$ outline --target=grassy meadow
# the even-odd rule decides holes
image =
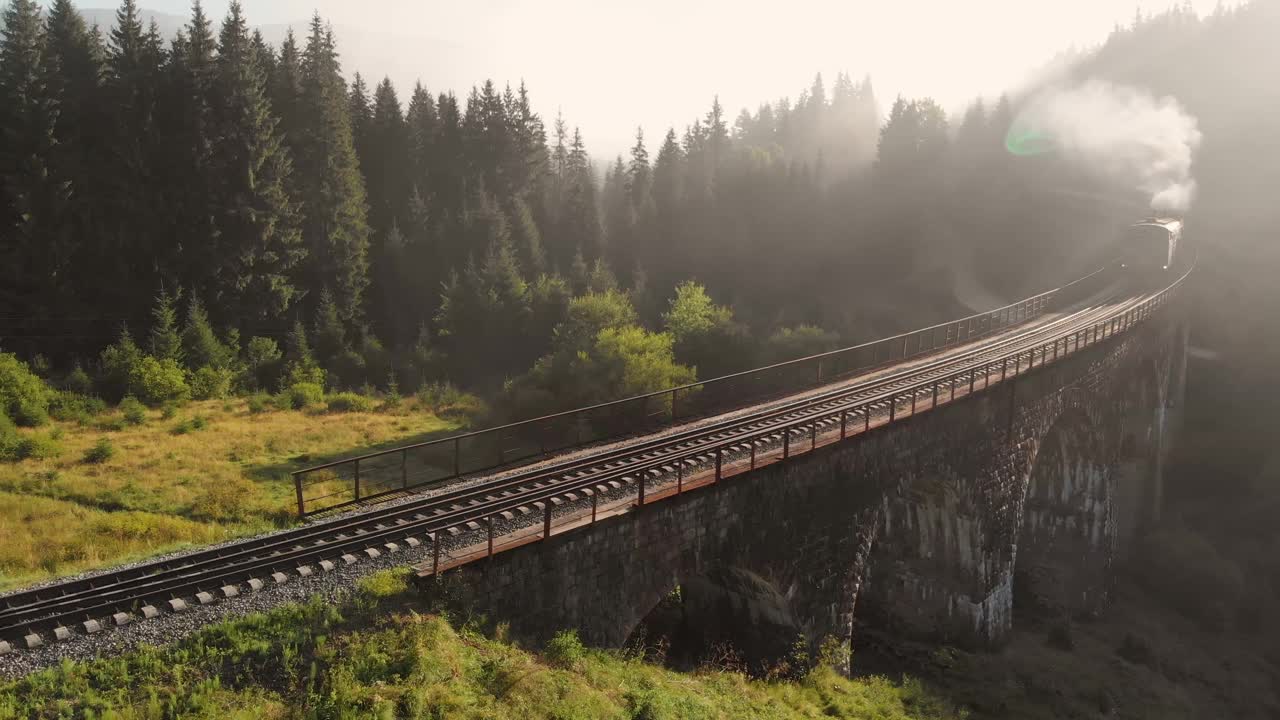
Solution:
[[[563,633],[537,653],[512,644],[500,630],[487,634],[419,606],[402,570],[370,575],[347,604],[337,606],[315,602],[282,606],[270,612],[216,625],[170,647],[144,649],[86,663],[68,663],[9,683],[0,682],[0,718],[112,717],[121,718],[449,718],[484,720],[551,718],[593,720],[643,718],[649,720],[851,718],[917,720],[965,717],[914,680],[897,683],[881,678],[848,680],[821,665],[797,681],[754,680],[726,668],[707,667],[691,673],[675,672],[626,652],[585,649],[572,633]]]
[[[281,410],[251,398],[191,402],[169,410],[118,409],[87,419],[50,422],[42,427],[17,429],[39,449],[20,461],[0,463],[0,573],[0,591],[45,579],[280,527],[292,523],[295,499],[290,470],[372,448],[420,440],[452,431],[459,426],[430,412],[417,398],[407,398],[393,407],[333,413],[322,406],[299,410]]]

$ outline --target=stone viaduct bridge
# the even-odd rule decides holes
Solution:
[[[1183,396],[1187,329],[1174,303],[1127,329],[1059,358],[1057,342],[1043,364],[963,398],[824,444],[660,501],[633,505],[583,526],[423,579],[428,591],[509,625],[517,636],[540,639],[561,628],[577,628],[588,642],[611,647],[624,644],[648,614],[676,589],[706,608],[702,623],[722,620],[801,633],[814,648],[827,636],[851,642],[857,620],[899,635],[979,647],[998,646],[1010,633],[1014,616],[1021,613],[1094,614],[1107,604],[1113,566],[1142,526],[1159,516],[1162,494],[1162,466]]]

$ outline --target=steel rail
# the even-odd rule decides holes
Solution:
[[[211,550],[199,551],[171,559],[128,568],[114,575],[104,575],[12,594],[0,598],[0,619],[12,612],[51,602],[59,602],[76,595],[102,593],[108,585],[198,569],[203,564],[227,564],[238,556],[294,546],[365,526],[370,516],[385,520],[411,515],[425,507],[436,506],[445,501],[465,501],[477,495],[510,488],[514,481],[525,484],[551,480],[575,471],[597,470],[613,461],[631,458],[652,449],[672,449],[680,439],[704,437],[714,431],[741,428],[746,423],[763,420],[824,402],[840,401],[854,394],[874,389],[892,387],[927,372],[935,372],[973,360],[982,354],[990,355],[1013,343],[1020,342],[1037,333],[1042,334],[1058,324],[1071,321],[1072,316],[1065,316],[1043,324],[1034,326],[1019,334],[998,336],[994,342],[978,346],[966,352],[949,354],[925,365],[912,366],[893,374],[844,385],[782,405],[677,432],[583,457],[573,458],[549,467],[536,469],[516,477],[500,477],[487,482],[431,496],[415,502],[257,538]],[[1085,305],[1093,299],[1087,299],[1079,305]]]
[[[526,489],[514,499],[508,497],[478,506],[456,509],[457,502],[468,496],[491,494],[500,487],[531,483],[532,478],[527,474],[501,480],[497,484],[463,489],[457,493],[425,499],[421,505],[440,507],[449,504],[455,505],[455,512],[410,523],[402,518],[424,507],[394,508],[396,519],[382,512],[359,517],[339,528],[327,525],[315,528],[313,535],[332,534],[334,529],[350,529],[358,535],[345,542],[319,542],[308,548],[298,542],[308,539],[285,533],[267,538],[271,545],[255,548],[258,552],[241,566],[228,567],[229,557],[214,551],[218,574],[218,583],[232,582],[237,575],[241,581],[253,576],[245,574],[306,562],[311,562],[326,556],[333,557],[341,550],[369,546],[370,542],[396,536],[401,538],[420,529],[421,524],[429,525],[428,532],[438,532],[446,526],[442,522],[466,522],[458,514],[496,513],[508,506],[513,507],[533,503],[589,485],[638,472],[634,463],[572,483],[573,487],[564,487],[562,483],[532,491]],[[142,577],[141,587],[123,587],[113,591],[100,587],[93,587],[79,595],[91,595],[93,605],[79,605],[61,614],[56,607],[72,599],[64,595],[35,603],[36,606],[16,607],[0,614],[5,624],[0,627],[0,635],[16,628],[67,620],[69,616],[87,616],[119,607],[128,602],[138,602],[143,599],[211,587],[212,579],[191,562],[165,573],[167,578],[158,577],[154,574]],[[1021,356],[1027,353],[1026,348],[1038,338],[1054,332],[1054,326],[1079,318],[1079,313],[1022,333],[1012,338],[1001,338],[1000,342],[980,346],[958,357],[953,355],[923,366],[908,369],[898,374],[845,387],[833,393],[847,398],[852,394],[880,390],[882,396],[899,397],[903,379],[926,377],[928,370],[936,373],[947,366],[957,366],[967,361],[988,358],[999,352],[998,347],[1018,343],[1024,346],[1005,357]],[[830,397],[819,395],[789,406],[746,417],[740,417],[725,421],[724,426],[732,428],[758,430],[759,422],[749,425],[759,415],[769,415],[792,424],[807,422],[803,415],[797,420],[797,411],[808,409],[812,412],[829,411],[833,401]],[[678,436],[667,435],[647,445],[662,445],[674,452],[697,453],[698,449],[689,449],[689,443],[680,444],[684,436],[701,435],[705,442],[742,442],[733,438],[725,440],[725,433],[716,427],[700,427]],[[668,457],[644,456],[639,452],[643,447],[629,446],[618,451],[633,458],[644,458],[648,463],[639,472],[671,461]],[[1100,316],[1114,314],[1117,308],[1103,304],[1082,312]],[[567,468],[560,466],[533,474],[545,477],[555,474],[565,477]],[[871,400],[853,399],[854,404],[872,405],[883,402],[883,397]],[[599,464],[603,459],[596,455],[575,464]],[[371,533],[360,529],[376,522],[379,529]],[[260,551],[277,545],[273,554],[265,555]],[[955,377],[968,373],[972,379],[973,370],[960,371]],[[778,435],[777,430],[772,428],[760,432]],[[390,521],[400,523],[389,528],[385,523]],[[33,617],[53,613],[53,617]]]
[[[545,457],[605,440],[622,438],[741,407],[780,398],[845,377],[854,376],[961,345],[1038,318],[1067,292],[1103,275],[1113,266],[1107,265],[1075,281],[994,310],[850,347],[623,399],[448,437],[337,460],[293,472],[299,515],[305,517],[426,484],[441,482],[475,472],[494,469],[535,457]],[[681,392],[708,393],[737,381],[758,380],[775,371],[800,367],[806,364],[815,364],[814,381],[754,394],[748,402],[703,408],[703,412],[678,414],[676,404]],[[627,431],[583,440],[580,434],[580,421],[598,411],[636,405],[646,419],[668,412],[648,413],[648,400],[670,396],[670,420],[644,423]],[[404,468],[409,451],[440,447],[450,451],[452,472],[409,486]],[[361,495],[361,463],[399,454],[402,458],[401,487]],[[351,488],[307,498],[304,491],[310,475],[339,468],[351,468]],[[463,470],[463,443],[495,437],[496,456]],[[869,352],[871,361],[823,378],[823,361],[843,357],[854,358]],[[555,439],[556,422],[572,420],[575,436],[573,443]],[[347,495],[352,499],[307,511],[306,503]],[[508,450],[501,446],[504,437],[521,443],[508,458]],[[534,435],[520,436],[516,431],[532,430]],[[884,360],[878,360],[881,345],[885,348]],[[535,435],[538,452],[532,451]],[[914,351],[910,353],[912,337],[915,341]]]

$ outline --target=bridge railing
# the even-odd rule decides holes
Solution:
[[[655,455],[652,459],[542,487],[535,485],[515,496],[472,507],[465,505],[438,518],[421,537],[432,544],[430,559],[422,566],[422,573],[438,577],[441,572],[493,557],[497,553],[595,524],[599,517],[675,497],[851,437],[876,430],[966,398],[1104,343],[1142,324],[1172,302],[1192,270],[1188,271],[1165,289],[1126,309],[1102,313],[1093,321],[1051,334],[1049,338],[993,355],[976,365],[883,392],[852,404],[777,424],[769,423],[765,429],[710,443],[688,442],[689,447]]]
[[[1111,279],[1110,265],[1066,285],[996,309],[871,342],[647,394],[314,466],[293,473],[299,517],[346,507],[364,501],[609,440],[635,434],[793,394],[977,340],[1089,296]]]

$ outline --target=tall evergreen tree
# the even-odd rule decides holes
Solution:
[[[289,191],[292,164],[266,94],[266,80],[238,2],[233,1],[221,31],[217,64],[217,145],[213,163],[218,180],[216,218],[220,234],[216,260],[209,269],[217,284],[211,289],[220,322],[246,329],[252,324],[272,321],[284,314],[303,293],[291,275],[304,255],[298,208]]]
[[[364,314],[364,293],[368,283],[368,261],[369,229],[367,221],[366,193],[353,143],[347,95],[332,35],[317,13],[313,18],[301,65],[302,91],[299,116],[300,134],[291,141],[291,147],[298,160],[297,183],[304,213],[303,236],[307,254],[300,277],[305,286],[312,288],[329,287],[344,322],[353,326],[362,322]]]

